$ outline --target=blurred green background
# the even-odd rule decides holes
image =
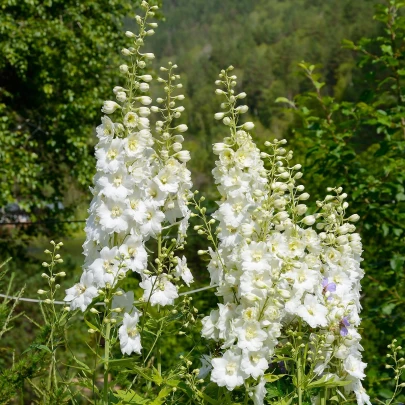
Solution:
[[[391,391],[391,379],[384,368],[386,348],[393,338],[402,339],[405,329],[404,301],[405,159],[405,119],[404,100],[405,55],[403,10],[399,1],[357,0],[163,0],[159,27],[145,48],[156,54],[155,71],[169,60],[178,63],[186,97],[184,121],[189,126],[184,147],[192,152],[190,164],[195,188],[207,194],[211,208],[215,206],[215,189],[210,172],[215,164],[210,145],[228,134],[213,118],[219,107],[214,82],[220,70],[232,64],[238,77],[238,88],[248,93],[249,119],[255,122],[254,138],[261,147],[266,139],[286,138],[295,153],[295,161],[303,164],[304,183],[314,202],[326,193],[326,187],[342,185],[348,194],[349,212],[361,214],[359,228],[364,244],[363,316],[364,358],[369,365],[365,384],[373,398],[387,399]],[[42,284],[40,263],[45,259],[43,252],[51,238],[64,243],[65,272],[69,273],[63,289],[78,279],[81,272],[83,232],[84,221],[91,195],[88,190],[95,170],[93,153],[95,128],[99,123],[102,101],[112,97],[112,86],[121,84],[117,67],[122,63],[119,52],[126,40],[122,30],[132,28],[137,3],[124,0],[1,0],[0,8],[0,261],[13,257],[6,267],[16,274],[13,292],[26,285],[25,296],[34,297]],[[20,354],[36,334],[35,328],[26,318],[20,317],[11,332],[3,338],[0,350],[0,367],[10,367],[10,349]],[[186,253],[199,286],[208,284],[208,273],[195,251],[206,245],[192,230]],[[205,312],[216,303],[213,293],[206,292],[198,297],[199,306]],[[38,309],[35,305],[21,303],[17,308],[36,320]]]

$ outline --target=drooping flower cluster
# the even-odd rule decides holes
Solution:
[[[202,336],[216,341],[219,349],[212,360],[211,380],[230,391],[246,382],[256,387],[252,396],[255,404],[262,404],[265,393],[264,373],[274,361],[277,348],[288,348],[289,331],[306,332],[305,350],[298,348],[292,357],[300,355],[303,361],[314,365],[313,373],[318,379],[326,375],[329,380],[349,380],[350,384],[344,387],[347,392],[354,391],[359,404],[370,403],[361,385],[365,364],[361,360],[360,334],[356,331],[360,321],[360,283],[363,273],[360,267],[362,246],[353,224],[358,218],[357,214],[345,219],[346,197],[338,187],[321,202],[317,202],[321,212],[303,217],[308,208],[303,202],[310,197],[297,182],[302,176],[299,165],[289,166],[293,153],[284,148],[285,140],[266,142],[269,152],[260,152],[247,131],[253,127],[252,123],[238,124],[239,115],[247,111],[247,105],[236,106],[237,102],[245,97],[246,93],[234,94],[236,77],[229,74],[233,67],[222,71],[216,84],[226,90],[217,89],[216,93],[227,99],[221,106],[225,111],[214,116],[230,128],[230,136],[213,146],[218,158],[213,174],[221,196],[218,209],[213,216],[219,223],[217,230],[219,242],[214,250],[210,249],[211,260],[208,267],[212,285],[218,285],[217,294],[224,301],[203,320]],[[316,224],[321,233],[311,227]]]
[[[108,304],[110,300],[106,297],[112,294],[115,298],[125,293],[116,287],[129,271],[137,273],[141,279],[140,286],[144,291],[141,301],[148,302],[152,305],[171,305],[178,296],[178,286],[173,282],[181,278],[187,286],[194,280],[184,258],[174,256],[174,251],[183,245],[190,214],[187,204],[190,197],[191,175],[185,164],[190,158],[189,152],[182,150],[183,134],[188,128],[184,124],[173,126],[173,120],[180,117],[185,107],[175,105],[185,97],[173,93],[182,85],[174,83],[181,77],[174,72],[177,66],[170,63],[168,68],[160,68],[166,78],[157,78],[164,88],[165,98],[156,99],[161,106],[148,107],[153,101],[147,94],[152,77],[144,72],[148,60],[154,59],[154,54],[139,52],[145,37],[153,34],[157,24],[147,22],[148,18],[153,16],[157,6],[150,7],[147,2],[142,2],[146,12],[144,19],[138,16],[139,34],[127,31],[125,35],[133,41],[133,47],[122,49],[122,54],[130,59],[130,63],[121,65],[120,70],[126,79],[126,87],[116,86],[113,90],[117,101],[105,101],[102,110],[106,115],[101,119],[102,123],[97,129],[98,143],[96,147],[97,171],[94,180],[93,197],[85,230],[87,237],[83,246],[85,258],[81,282],[67,290],[65,301],[70,302],[70,308],[85,311],[95,297],[100,296]],[[125,304],[126,311],[121,314],[121,325],[119,332],[122,353],[140,352],[141,347],[139,333],[136,326],[141,314],[133,307],[133,294],[126,293],[132,299]],[[158,250],[154,264],[148,264],[148,253],[146,243],[151,239],[157,239]],[[163,118],[156,123],[155,137],[151,132],[149,117],[151,110]]]

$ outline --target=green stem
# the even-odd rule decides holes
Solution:
[[[325,388],[321,390],[320,397],[320,405],[325,405],[327,404],[326,400],[327,402],[327,388]]]
[[[110,344],[110,340],[111,324],[112,323],[108,322],[106,327],[105,342],[105,355],[104,362],[105,360],[104,367],[104,378],[103,397],[103,401],[104,405],[108,405],[108,382],[109,366]]]
[[[298,397],[298,404],[301,405],[302,405],[302,369],[301,356],[299,352],[297,362],[297,379]]]

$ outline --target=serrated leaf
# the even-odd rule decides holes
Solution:
[[[172,389],[171,388],[166,386],[160,391],[157,397],[157,398],[150,403],[152,405],[161,405],[164,403],[164,399],[172,392]]]

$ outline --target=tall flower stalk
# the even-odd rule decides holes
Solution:
[[[212,217],[219,222],[215,232],[211,231],[212,222],[205,219],[204,208],[197,204],[198,215],[205,220],[206,226],[200,229],[214,244],[214,249],[209,249],[211,260],[208,267],[212,285],[218,285],[216,294],[223,301],[203,321],[202,335],[213,341],[211,381],[230,391],[244,385],[246,404],[252,399],[255,404],[263,404],[267,383],[281,379],[289,380],[292,388],[284,394],[284,400],[294,400],[299,404],[310,402],[324,404],[332,397],[344,398],[353,391],[359,404],[369,404],[369,398],[361,385],[366,364],[361,361],[360,335],[357,330],[360,323],[360,281],[364,274],[360,266],[362,248],[359,234],[354,233],[357,214],[346,218],[347,196],[340,188],[330,188],[325,200],[317,202],[318,213],[304,216],[308,209],[305,203],[309,196],[298,182],[302,175],[300,164],[291,165],[293,153],[285,149],[286,140],[266,142],[267,152],[260,152],[248,132],[254,123],[239,124],[239,117],[249,109],[237,103],[246,97],[245,93],[235,94],[236,79],[230,67],[219,75],[217,94],[223,98],[222,110],[214,116],[228,127],[229,134],[222,143],[214,144],[214,153],[219,156],[213,174],[221,196],[218,209]]]
[[[165,96],[156,100],[160,106],[149,107],[153,100],[147,95],[153,77],[145,72],[148,62],[154,58],[153,53],[142,53],[141,49],[147,36],[152,35],[157,24],[149,21],[157,8],[144,1],[141,6],[145,9],[145,17],[135,17],[140,29],[138,34],[128,31],[124,34],[131,40],[131,46],[121,51],[129,62],[120,66],[120,72],[125,78],[125,86],[116,86],[113,90],[116,100],[104,101],[102,123],[97,129],[98,143],[96,147],[97,169],[92,190],[93,197],[85,230],[87,237],[83,246],[85,259],[81,281],[66,291],[65,301],[70,302],[70,308],[86,311],[85,320],[90,327],[89,332],[98,334],[104,341],[104,384],[103,395],[104,403],[108,403],[109,380],[109,360],[112,347],[118,340],[123,354],[142,354],[142,341],[147,328],[148,311],[154,306],[164,307],[173,304],[178,295],[178,287],[185,284],[189,286],[193,279],[185,258],[176,256],[176,250],[183,250],[190,212],[187,205],[191,194],[191,175],[185,164],[190,158],[189,151],[182,150],[183,134],[188,129],[185,124],[176,125],[174,121],[180,117],[185,108],[176,104],[185,97],[177,92],[182,86],[176,82],[181,77],[175,73],[176,65],[161,68],[162,76],[157,79],[163,86]],[[138,275],[143,292],[138,301],[139,305],[134,307],[134,291],[125,292],[121,287],[123,281],[131,272]],[[154,132],[150,127],[149,116],[152,112],[159,114]],[[94,301],[104,301],[103,311],[99,311],[94,305]],[[156,339],[148,354],[143,353],[144,365],[156,344]],[[94,323],[89,317],[96,316]]]

